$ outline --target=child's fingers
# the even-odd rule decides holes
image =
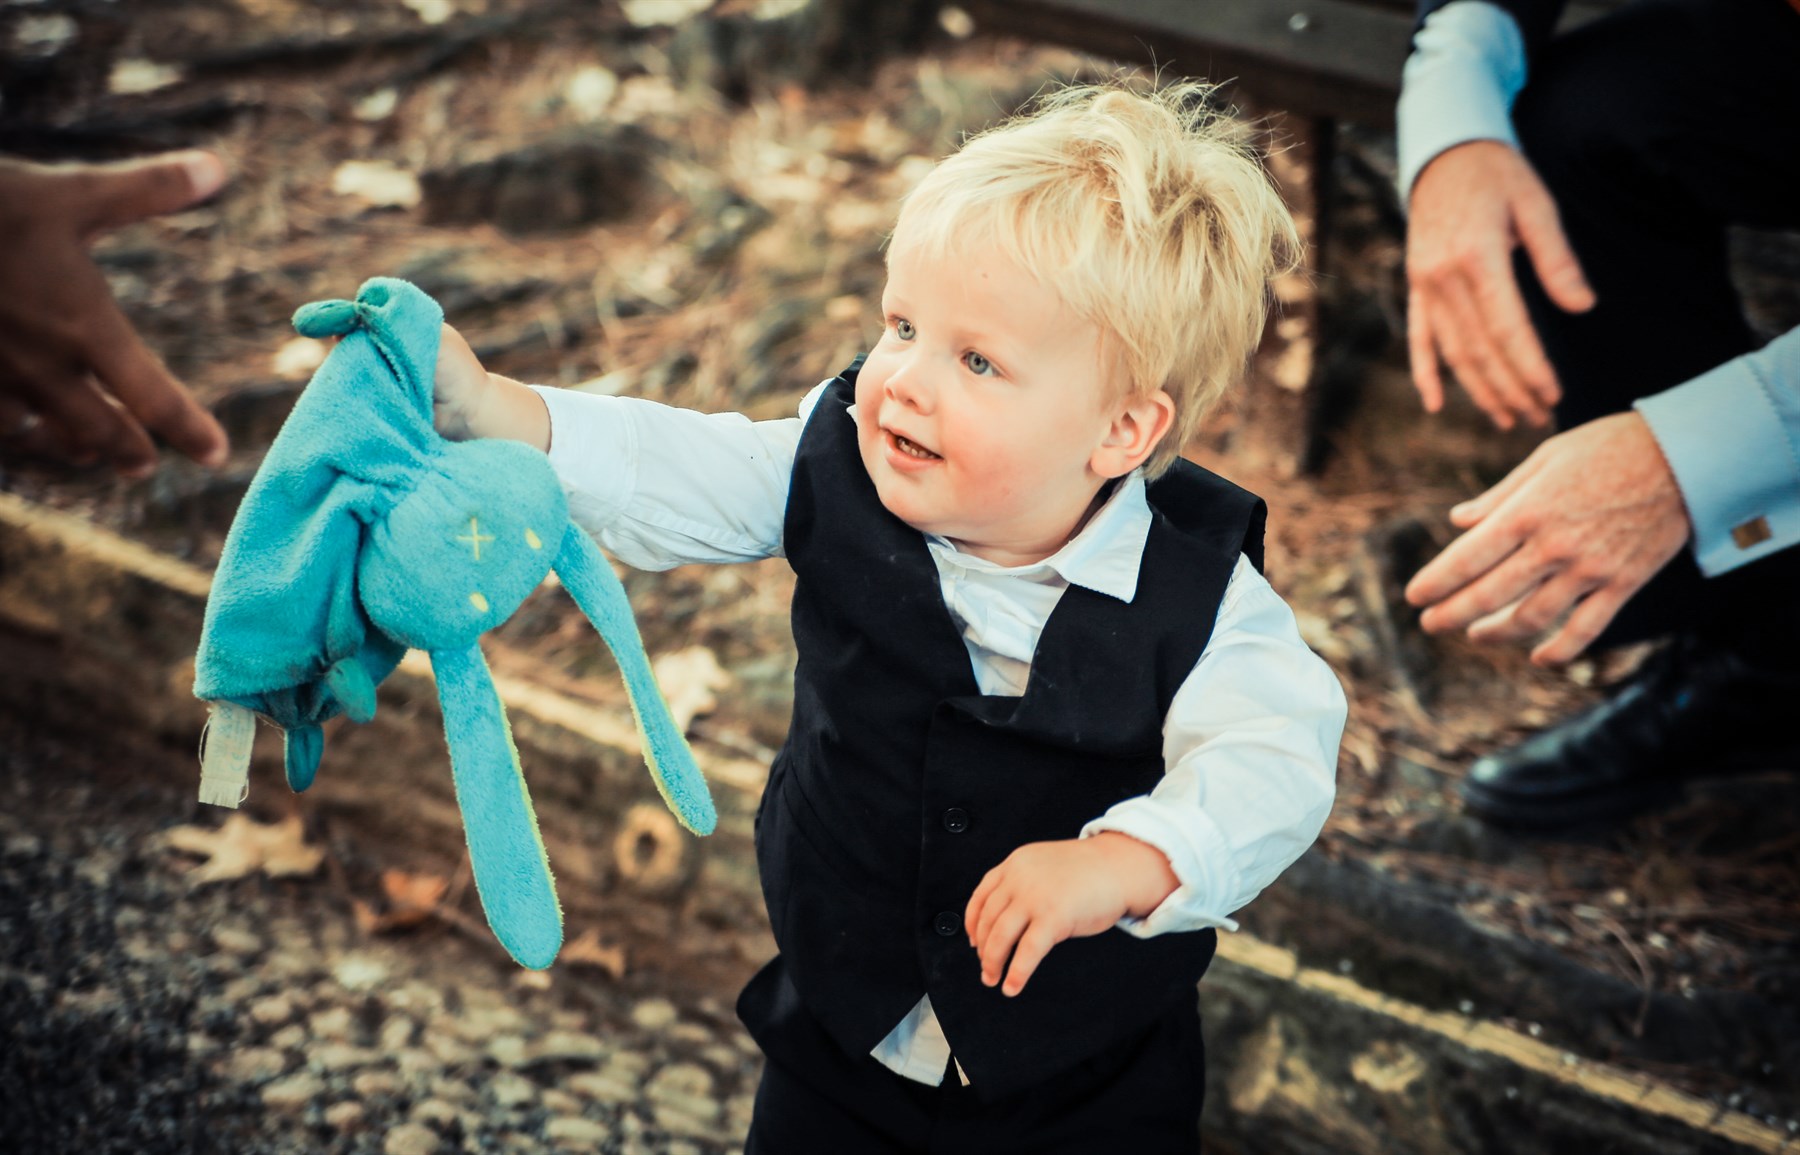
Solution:
[[[979,952],[982,982],[991,987],[999,983],[1008,960],[1030,923],[1030,916],[1021,905],[1014,904],[1009,906],[994,919],[988,932],[979,939]]]
[[[999,957],[992,957],[1007,911],[1012,909],[1015,916],[1021,916],[1022,911],[1013,909],[1012,892],[1002,891],[987,903],[976,926],[976,937],[969,942],[976,950],[976,956],[981,962],[981,976],[990,987],[1001,980],[1001,968],[1006,965],[1006,954],[1012,951],[1012,942],[999,947]],[[1013,940],[1017,938],[1022,927],[1013,929]]]
[[[1049,951],[1063,937],[1047,929],[1042,921],[1036,923],[1021,937],[1008,970],[1002,993],[1010,998],[1019,994]]]
[[[1016,888],[998,885],[983,899],[982,908],[971,929],[971,944],[979,947],[989,937],[996,921],[1008,908],[1013,902],[1016,894]]]
[[[980,924],[980,918],[999,881],[999,868],[994,868],[987,873],[976,888],[965,910],[965,931],[972,947],[980,940],[977,929]]]

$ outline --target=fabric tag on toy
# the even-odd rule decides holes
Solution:
[[[200,802],[236,809],[247,796],[249,767],[255,735],[256,715],[248,709],[230,701],[210,702],[209,719],[202,736]]]

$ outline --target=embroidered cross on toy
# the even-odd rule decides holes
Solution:
[[[505,713],[478,645],[479,635],[505,621],[553,569],[617,658],[657,788],[682,824],[699,834],[711,833],[717,818],[707,787],[656,686],[623,588],[593,541],[569,520],[564,494],[544,454],[520,443],[494,440],[447,442],[432,427],[433,380],[443,313],[434,300],[406,281],[374,277],[353,301],[315,301],[296,312],[294,326],[305,336],[343,338],[308,384],[260,467],[231,527],[210,593],[196,665],[196,695],[210,704],[200,800],[235,808],[245,795],[255,716],[284,730],[286,778],[296,792],[311,786],[323,751],[321,723],[340,713],[366,723],[376,710],[375,686],[391,673],[408,647],[425,650],[432,660],[477,890],[490,925],[511,956],[526,967],[547,968],[561,947],[562,915]]]

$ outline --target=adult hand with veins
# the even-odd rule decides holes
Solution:
[[[157,465],[152,432],[204,466],[216,467],[225,461],[229,448],[225,431],[148,348],[119,309],[87,249],[96,235],[149,217],[186,208],[214,194],[227,180],[224,164],[210,152],[191,150],[120,163],[48,165],[0,158],[0,455],[14,452],[62,458],[80,464],[102,461],[130,477],[146,477]]]
[[[1568,312],[1591,310],[1596,299],[1563,232],[1555,202],[1528,161],[1509,144],[1480,139],[1450,148],[1427,163],[1410,190],[1405,264],[1409,283],[1408,330],[1412,375],[1426,411],[1437,413],[1445,402],[1439,354],[1472,399],[1500,429],[1511,429],[1518,419],[1542,428],[1560,397],[1560,386],[1530,321],[1513,272],[1512,250],[1522,244],[1552,302]]]
[[[1562,624],[1532,650],[1531,661],[1544,666],[1572,661],[1602,632],[1625,603],[1692,537],[1690,519],[1674,476],[1643,417],[1634,411],[1602,417],[1550,438],[1492,489],[1450,511],[1452,524],[1466,531],[1414,577],[1405,590],[1408,601],[1424,608],[1421,626],[1434,633],[1464,629],[1477,642],[1524,640]]]

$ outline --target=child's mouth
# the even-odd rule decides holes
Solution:
[[[899,434],[890,432],[889,436],[896,449],[904,455],[921,460],[939,460],[941,456]]]

